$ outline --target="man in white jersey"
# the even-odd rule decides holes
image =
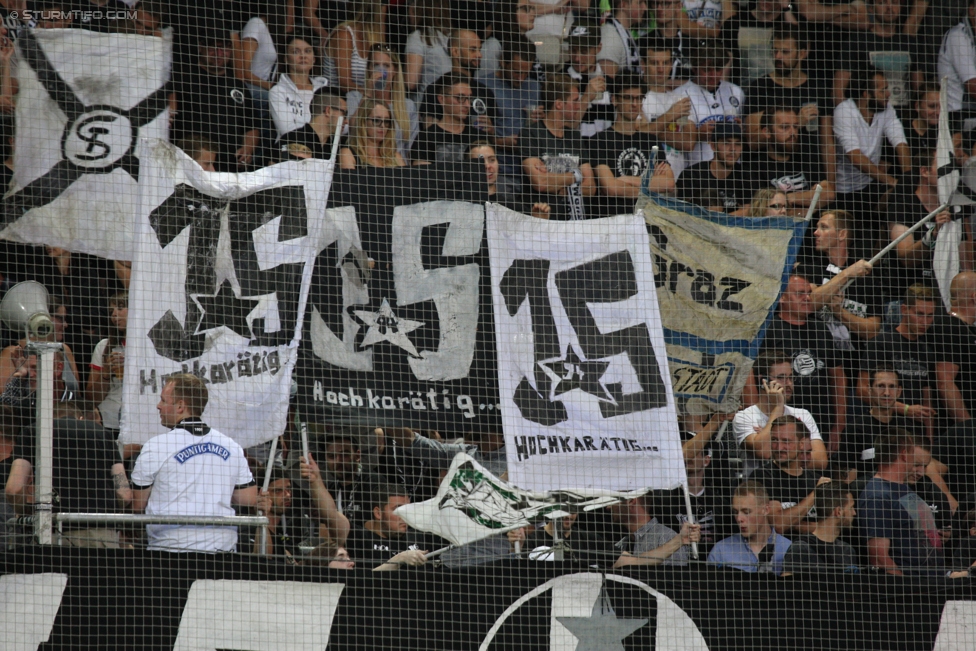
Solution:
[[[973,25],[976,21],[976,0],[970,0],[966,14],[959,23],[950,29],[944,36],[938,57],[938,78],[947,78],[948,111],[956,111],[962,109],[964,105],[976,102],[976,38],[973,31]]]
[[[739,86],[722,80],[723,71],[729,59],[727,50],[714,46],[703,46],[693,58],[693,79],[673,91],[676,97],[688,97],[691,101],[691,112],[688,118],[689,124],[681,129],[694,133],[696,144],[689,150],[684,150],[684,166],[689,167],[699,162],[711,160],[714,156],[712,148],[708,142],[716,122],[736,121],[744,103],[744,93]],[[680,171],[675,170],[676,178]]]
[[[257,488],[241,447],[231,438],[207,426],[200,418],[208,401],[208,391],[202,380],[191,374],[177,374],[170,377],[164,387],[157,407],[162,425],[172,429],[150,439],[141,450],[132,474],[132,510],[150,515],[234,516],[232,505],[255,506],[257,501]],[[233,527],[215,527],[148,525],[149,550],[209,552],[231,552],[236,550],[237,530]]]

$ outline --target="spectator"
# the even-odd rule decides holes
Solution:
[[[533,40],[526,35],[533,28],[540,7],[528,0],[499,0],[494,3],[494,18],[492,23],[491,36],[485,40],[482,51],[483,56],[478,77],[489,77],[496,74],[499,70],[504,50],[513,46],[532,45],[532,54],[530,58],[534,66],[537,59]]]
[[[747,177],[753,180],[755,190],[774,188],[786,193],[789,209],[805,213],[816,192],[816,184],[822,188],[818,206],[823,207],[830,203],[835,196],[833,184],[828,181],[828,175],[818,148],[803,148],[800,143],[800,118],[791,107],[776,107],[765,109],[760,118],[760,141],[759,150],[746,155],[743,165]]]
[[[269,114],[269,92],[276,80],[278,73],[278,48],[283,28],[279,23],[283,17],[277,7],[269,0],[259,0],[245,7],[245,12],[250,13],[243,28],[236,37],[235,45],[237,49],[235,60],[238,64],[237,76],[246,83],[250,90],[256,111],[264,120]]]
[[[320,523],[319,532],[321,537],[335,542],[340,545],[344,545],[350,530],[350,522],[339,510],[338,506],[325,484],[318,466],[311,454],[306,458],[300,457],[300,474],[302,479],[308,482],[308,487],[317,516]]]
[[[259,512],[268,518],[266,545],[264,553],[295,558],[300,555],[299,544],[303,542],[301,535],[301,516],[293,522],[292,485],[291,479],[283,474],[280,470],[274,469],[267,490],[262,489],[259,493],[256,505]],[[262,535],[260,529],[256,533],[252,544],[253,552],[260,555]]]
[[[587,106],[580,125],[581,132],[584,137],[589,138],[604,131],[611,126],[614,120],[614,112],[608,90],[606,73],[597,57],[600,47],[598,26],[587,23],[577,23],[567,38],[570,62],[563,68],[563,72],[568,75],[577,83],[582,97],[582,103]]]
[[[359,165],[378,167],[398,167],[406,164],[396,148],[391,112],[386,106],[374,100],[364,100],[353,117],[349,145],[341,150],[339,163],[342,169],[354,169]]]
[[[963,529],[961,533],[962,538],[955,547],[952,563],[955,568],[960,569],[965,569],[969,574],[973,571],[969,569],[976,564],[976,507],[969,510],[962,519]]]
[[[837,190],[840,207],[860,216],[859,233],[873,235],[880,219],[880,205],[884,194],[894,189],[898,182],[896,176],[890,173],[888,164],[881,161],[883,143],[887,141],[894,148],[900,170],[907,174],[911,168],[910,153],[901,123],[889,101],[890,94],[884,74],[874,69],[859,69],[852,73],[849,88],[850,98],[838,104],[834,111],[834,132],[838,148]]]
[[[498,116],[493,94],[486,87],[474,82],[482,59],[481,40],[476,32],[465,29],[457,29],[451,35],[449,52],[451,56],[452,67],[449,74],[460,76],[470,84],[472,95],[472,104],[469,116],[469,126],[483,133],[490,135],[494,133],[494,123]],[[439,78],[426,90],[420,110],[427,127],[441,117],[441,109],[432,90],[438,86]]]
[[[739,533],[719,541],[708,555],[707,562],[715,565],[732,567],[749,573],[770,572],[780,576],[784,570],[783,562],[791,544],[789,540],[775,531],[769,523],[769,498],[762,484],[748,480],[738,486],[732,495],[732,508],[739,529]]]
[[[906,483],[913,474],[924,472],[922,453],[916,446],[913,438],[907,431],[895,429],[878,437],[875,443],[877,471],[861,493],[857,505],[861,532],[868,540],[868,554],[870,565],[889,574],[901,575],[907,573],[942,574],[944,565],[942,539],[937,530],[934,517],[928,506]]]
[[[749,478],[765,486],[770,502],[770,521],[776,530],[784,534],[793,532],[810,533],[813,529],[816,513],[811,511],[814,505],[814,487],[830,480],[804,467],[799,458],[801,441],[810,435],[801,421],[793,416],[782,416],[773,421],[770,433],[771,459],[753,473]]]
[[[254,506],[257,500],[257,490],[242,449],[234,440],[209,427],[200,418],[208,401],[208,391],[202,380],[191,374],[171,375],[161,391],[158,408],[162,425],[171,431],[153,437],[143,447],[135,463],[131,478],[132,492],[130,506],[135,513],[145,512],[149,515],[231,516],[235,513],[231,505]],[[237,532],[234,527],[211,527],[148,525],[149,550],[214,552],[236,550]]]
[[[520,133],[525,123],[526,117],[538,106],[540,97],[540,83],[529,75],[536,57],[531,44],[522,41],[514,43],[506,43],[501,53],[500,67],[494,74],[487,74],[483,71],[477,76],[477,80],[492,92],[498,111],[498,120],[494,123],[495,145],[502,155],[502,174],[516,174],[515,163],[520,167],[521,161],[515,162],[516,155],[508,156],[509,161],[504,160],[507,154],[517,152]]]
[[[840,457],[848,466],[857,469],[859,478],[866,478],[873,475],[876,453],[874,442],[879,435],[892,428],[903,429],[910,432],[916,429],[906,413],[903,404],[901,410],[897,406],[902,393],[902,387],[898,375],[890,365],[882,365],[874,368],[870,374],[867,395],[863,397],[870,407],[866,413],[857,414],[846,430],[840,448]]]
[[[53,493],[56,497],[56,511],[63,513],[117,513],[115,476],[124,472],[114,438],[95,421],[93,414],[71,402],[65,402],[56,407],[53,428],[51,468]],[[21,431],[12,455],[13,460],[5,485],[6,498],[20,514],[31,513],[30,507],[34,502],[34,469],[36,462],[36,437],[33,432]],[[57,544],[74,547],[119,548],[119,534],[115,528],[86,524],[64,524],[59,527],[60,539]]]
[[[769,327],[764,342],[764,346],[784,350],[792,360],[792,366],[797,374],[793,396],[796,405],[810,410],[817,424],[825,431],[830,431],[831,451],[835,451],[846,422],[846,395],[847,379],[843,367],[843,359],[828,325],[815,317],[810,285],[804,276],[794,275],[790,279],[780,301],[776,315]]]
[[[566,74],[555,74],[548,77],[542,95],[546,113],[543,120],[526,128],[521,137],[522,168],[540,202],[545,200],[552,207],[550,218],[560,220],[584,218],[582,195],[591,196],[597,191],[592,168],[586,158],[586,152],[578,127],[582,111],[579,89]]]
[[[346,94],[349,115],[354,115],[363,99],[372,99],[380,102],[389,109],[394,119],[397,150],[406,162],[410,157],[410,151],[419,133],[420,122],[416,104],[407,97],[403,77],[402,69],[399,56],[386,45],[377,44],[370,47],[368,60],[367,85],[365,91],[354,90]]]
[[[286,72],[280,76],[278,83],[269,92],[270,113],[277,131],[276,140],[280,140],[281,136],[308,123],[311,118],[310,104],[314,95],[317,90],[328,85],[328,80],[324,77],[312,75],[315,65],[315,48],[310,37],[303,35],[292,35],[286,45]]]
[[[711,130],[711,149],[715,152],[712,158],[687,167],[681,174],[676,183],[676,197],[702,205],[701,194],[708,191],[715,191],[720,198],[725,212],[732,213],[747,206],[748,199],[751,195],[747,186],[747,180],[743,175],[740,160],[742,152],[742,131],[740,126],[733,122],[719,122]]]
[[[96,346],[91,359],[90,371],[86,388],[86,397],[98,406],[102,424],[106,429],[115,434],[119,432],[122,401],[128,305],[128,294],[124,292],[112,296],[109,300],[110,320],[112,324],[112,332],[109,337],[100,341]]]
[[[683,0],[685,19],[681,28],[690,35],[705,39],[714,39],[720,37],[720,28],[723,21],[723,4],[717,0]]]
[[[579,514],[574,513],[554,520],[550,518],[540,530],[530,527],[509,532],[508,539],[514,548],[514,542],[520,542],[522,550],[531,561],[556,561],[555,550],[558,546],[565,549],[565,559],[583,563],[589,566],[597,565],[604,568],[608,563],[608,558],[613,558],[614,552],[606,543],[591,532],[579,530],[573,526]],[[555,542],[555,529],[560,526],[560,541]]]
[[[418,138],[411,153],[413,164],[428,164],[434,162],[461,162],[477,132],[469,126],[468,120],[472,104],[472,89],[468,78],[449,73],[440,77],[434,88],[436,99],[441,110],[441,117],[429,126]]]
[[[922,81],[922,70],[930,67],[918,39],[906,29],[907,15],[903,16],[903,2],[899,0],[870,0],[865,3],[868,10],[869,23],[867,29],[848,33],[850,39],[834,76],[834,98],[837,103],[844,101],[846,87],[853,69],[873,66],[886,77],[892,105],[899,107],[908,104],[911,84],[918,86]]]
[[[481,159],[484,163],[488,182],[489,200],[493,202],[498,203],[523,214],[530,214],[537,218],[548,219],[550,211],[549,203],[539,202],[529,205],[520,194],[511,194],[500,190],[498,185],[499,169],[499,162],[493,146],[486,139],[473,142],[469,150],[469,156],[473,159]]]
[[[792,416],[801,420],[809,432],[812,445],[812,464],[818,471],[827,468],[827,452],[817,422],[809,410],[797,407],[787,405],[793,397],[794,383],[793,367],[797,366],[804,371],[809,369],[812,356],[808,350],[806,359],[794,360],[784,351],[767,344],[756,359],[750,378],[753,385],[762,391],[752,405],[737,413],[732,423],[736,441],[748,454],[742,471],[746,477],[764,461],[771,458],[770,439],[773,421],[783,415]],[[803,286],[791,278],[792,287],[786,290],[795,294],[787,300],[802,301]],[[786,298],[785,291],[780,299],[780,306]]]
[[[526,35],[535,41],[547,36],[552,37],[562,38],[572,29],[576,12],[586,12],[590,7],[592,0],[536,0],[532,2],[519,2],[520,6],[527,4],[531,5],[534,18],[531,28]]]
[[[966,14],[961,21],[947,32],[942,42],[938,57],[938,78],[947,78],[947,89],[948,111],[959,111],[976,100],[976,42],[973,37],[973,26],[976,22],[976,1],[970,0],[967,4]]]
[[[669,165],[654,159],[654,147],[658,145],[652,135],[638,131],[636,122],[640,117],[644,91],[640,76],[627,72],[621,72],[612,82],[612,101],[615,112],[615,118],[611,128],[596,135],[589,141],[590,151],[588,157],[595,171],[601,197],[592,201],[596,213],[604,215],[631,214],[640,193],[642,178],[653,165],[653,172],[647,187],[650,191],[661,193],[674,192],[674,178]]]
[[[0,394],[0,407],[11,410],[16,425],[23,430],[34,427],[36,415],[37,373],[38,355],[28,351],[23,361],[15,360],[16,370],[6,384]],[[76,395],[67,389],[63,379],[64,355],[58,350],[55,354],[53,373],[53,403],[55,407],[60,403],[76,399]]]
[[[833,483],[818,485],[815,490],[815,508],[817,515],[817,521],[812,531],[807,534],[796,534],[792,536],[790,548],[784,560],[784,571],[791,574],[800,574],[826,570],[853,572],[857,572],[857,555],[852,546],[841,538],[852,526],[856,514],[854,497],[846,487]]]
[[[804,139],[816,147],[816,138],[812,135],[820,129],[823,147],[833,144],[832,113],[833,101],[829,90],[807,72],[804,65],[808,58],[809,44],[802,32],[789,25],[778,25],[772,39],[773,70],[752,82],[746,89],[747,102],[743,112],[747,115],[747,130],[751,144],[760,141],[761,116],[779,107],[791,109],[798,115],[798,126],[805,130]],[[829,152],[824,148],[824,156],[829,159]]]
[[[814,235],[814,252],[804,257],[796,270],[812,282],[812,307],[821,310],[820,318],[829,328],[838,349],[851,351],[855,348],[852,338],[862,341],[873,339],[882,329],[883,299],[876,277],[864,278],[873,272],[871,264],[864,259],[854,262],[854,226],[851,214],[842,210],[829,210],[821,213]]]
[[[369,486],[381,483],[379,478],[365,471],[362,466],[362,443],[358,433],[348,430],[340,430],[326,436],[324,443],[324,455],[326,462],[324,482],[327,492],[334,499],[337,509],[351,524],[361,523],[370,517],[369,496]]]
[[[207,134],[217,149],[214,167],[217,171],[234,172],[244,170],[252,163],[260,145],[260,126],[252,98],[247,87],[227,72],[230,59],[229,44],[224,38],[214,37],[202,42],[199,47],[197,63],[185,77],[177,83],[179,108],[174,127],[178,140],[185,140],[192,134]]]
[[[935,150],[937,146],[938,124],[941,107],[939,86],[933,82],[924,82],[915,93],[914,112],[915,117],[910,121],[906,130],[906,138],[913,157],[924,151]]]
[[[945,548],[952,542],[955,516],[959,507],[959,502],[951,492],[944,479],[944,474],[950,469],[945,464],[938,460],[933,458],[931,446],[926,440],[916,437],[916,448],[920,456],[919,463],[924,470],[917,470],[907,481],[907,485],[927,504],[935,519],[936,526]]]
[[[205,171],[214,172],[218,149],[211,139],[205,135],[193,133],[188,133],[175,144]],[[128,282],[125,282],[126,288],[128,290]],[[131,262],[129,268],[131,276]]]
[[[380,0],[355,0],[353,4],[354,10],[354,18],[340,24],[334,29],[326,40],[323,58],[323,68],[331,86],[340,89],[341,93],[365,89],[368,63],[368,52],[373,45],[384,43],[384,32],[383,15],[384,3]]]
[[[779,62],[778,50],[774,44],[776,30],[788,27],[787,20],[792,19],[791,6],[783,0],[759,0],[747,10],[740,10],[725,20],[722,26],[722,37],[726,48],[732,52],[732,64],[729,75],[730,80],[739,85],[744,86],[775,71],[775,63]],[[746,97],[752,102],[752,92],[747,91]]]
[[[931,287],[915,284],[908,288],[903,301],[899,305],[901,320],[894,331],[884,332],[865,345],[861,358],[861,367],[858,379],[857,394],[866,401],[870,394],[871,372],[886,364],[894,371],[903,390],[902,402],[892,405],[895,411],[929,428],[935,415],[933,398],[935,378],[933,353],[926,336],[933,322],[937,307],[937,297]]]
[[[752,217],[786,217],[789,207],[787,193],[769,188],[764,188],[759,190],[754,194],[749,206],[747,216]]]
[[[683,151],[691,149],[695,145],[697,133],[685,128],[688,124],[687,118],[691,110],[691,99],[686,96],[681,97],[671,90],[671,76],[673,68],[673,55],[669,46],[662,40],[655,40],[647,47],[644,62],[644,78],[648,89],[642,107],[642,119],[638,126],[639,130],[649,132],[663,143],[667,159],[672,168],[684,166]]]
[[[49,303],[52,307],[51,316],[54,327],[53,335],[48,339],[62,344],[62,352],[64,356],[65,364],[62,377],[66,390],[77,396],[81,396],[80,375],[71,348],[64,341],[64,335],[65,329],[68,324],[67,309],[57,295],[49,297]],[[19,367],[25,361],[24,350],[28,342],[26,338],[21,338],[18,342],[3,349],[0,353],[0,387],[4,387]]]
[[[719,468],[713,456],[713,449],[721,449],[713,439],[723,423],[731,420],[734,414],[720,414],[716,413],[691,432],[687,426],[682,427],[682,449],[688,484],[688,492],[695,524],[700,525],[699,551],[707,555],[715,543],[731,533],[733,523],[727,506],[730,498],[729,489],[724,467]],[[683,488],[665,493],[660,511],[663,515],[662,524],[678,530],[689,519]]]
[[[918,231],[906,237],[895,248],[895,256],[889,256],[885,263],[886,289],[891,292],[889,298],[897,300],[911,284],[919,283],[934,287],[936,283],[933,268],[934,249],[937,236],[942,226],[952,220],[959,207],[952,207],[939,213]],[[913,160],[917,181],[915,190],[898,193],[889,204],[887,226],[889,239],[893,241],[918,222],[941,205],[938,188],[939,173],[934,147],[913,151]]]
[[[684,145],[684,166],[689,167],[700,162],[709,161],[715,156],[709,143],[712,132],[718,123],[737,121],[745,98],[741,88],[722,79],[723,72],[728,62],[728,53],[719,47],[707,45],[698,50],[693,60],[693,78],[675,90],[676,97],[689,97],[691,102],[690,124],[681,128],[690,134],[688,141]],[[684,168],[675,171],[678,179]]]
[[[636,565],[652,565],[687,566],[690,556],[689,544],[700,540],[700,524],[683,523],[679,533],[665,526],[647,512],[646,495],[641,497],[614,504],[609,508],[614,520],[623,526],[628,532],[628,537],[616,545],[622,550],[614,565],[614,569]]]
[[[672,63],[669,78],[669,88],[673,89],[691,76],[691,51],[695,44],[694,36],[687,30],[691,24],[684,12],[682,0],[654,0],[652,6],[656,25],[655,29],[642,38],[639,46],[642,52],[652,48],[656,50],[665,49],[670,50]]]
[[[976,320],[976,272],[964,271],[954,277],[950,286],[950,314],[940,313],[928,334],[927,339],[934,353],[936,387],[947,417],[958,424],[970,420],[976,406],[976,342],[972,335],[972,325]]]
[[[280,140],[280,156],[285,160],[290,158],[299,159],[311,158],[326,159],[330,157],[332,142],[335,137],[338,120],[347,116],[347,101],[330,88],[324,88],[315,93],[309,107],[311,118],[307,124],[283,135]]]
[[[388,569],[396,569],[399,563],[415,566],[425,564],[431,541],[421,533],[411,529],[395,512],[396,508],[410,503],[410,498],[402,489],[390,484],[382,484],[371,487],[370,510],[371,519],[359,524],[353,524],[346,546],[353,561],[372,568],[379,568],[385,565],[388,558],[395,566]]]
[[[406,64],[404,80],[409,96],[417,103],[422,102],[426,88],[439,77],[450,72],[452,68],[451,57],[449,51],[449,35],[453,29],[451,21],[450,10],[447,0],[420,0],[415,6],[415,18],[418,29],[409,35],[405,46]]]
[[[639,75],[641,66],[641,54],[637,43],[629,31],[642,24],[647,10],[647,0],[612,0],[614,11],[612,16],[604,22],[601,31],[601,49],[597,58],[607,76],[614,77],[621,71],[628,71]]]

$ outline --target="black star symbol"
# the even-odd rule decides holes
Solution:
[[[200,307],[202,316],[194,334],[218,328],[223,326],[248,339],[253,339],[251,328],[247,321],[247,317],[259,301],[245,298],[237,298],[229,282],[225,280],[218,289],[217,293],[213,296],[194,294],[190,296]]]
[[[65,129],[61,139],[62,159],[47,172],[4,201],[0,217],[0,230],[28,211],[51,203],[85,174],[107,174],[120,167],[138,181],[139,161],[133,152],[141,127],[153,121],[168,107],[169,82],[128,110],[106,105],[89,106],[82,103],[71,88],[54,68],[33,34],[25,31],[18,39],[17,46],[24,62],[34,70],[40,82],[67,118]],[[99,138],[117,127],[122,134],[127,127],[130,132],[125,151],[119,155]],[[65,145],[70,137],[76,145],[79,139],[88,143],[88,153],[74,156],[81,161],[90,161],[84,165],[80,165],[66,157]],[[107,161],[103,166],[97,162],[102,157]]]
[[[553,391],[553,397],[559,396],[575,389],[579,389],[600,399],[609,402],[615,402],[612,396],[600,381],[609,366],[609,362],[599,361],[581,361],[574,348],[570,345],[564,358],[544,361],[539,363],[555,380]]]

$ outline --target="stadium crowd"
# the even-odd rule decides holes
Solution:
[[[4,188],[13,176],[16,40],[28,29],[72,28],[153,35],[174,32],[170,138],[208,171],[242,172],[289,159],[329,157],[339,118],[346,123],[337,157],[340,170],[482,160],[492,200],[545,220],[587,219],[632,212],[645,174],[651,191],[747,219],[806,215],[818,184],[822,189],[814,219],[735,414],[700,414],[679,404],[695,525],[689,524],[682,495],[658,494],[543,528],[518,531],[444,554],[444,563],[463,565],[521,553],[545,561],[561,548],[572,557],[606,565],[687,564],[692,541],[716,564],[752,571],[801,572],[817,566],[945,575],[976,563],[976,513],[973,442],[976,438],[976,298],[971,209],[952,206],[874,266],[867,259],[939,205],[936,148],[940,109],[939,78],[946,78],[955,163],[962,168],[976,152],[976,38],[976,3],[899,0],[718,2],[714,0],[393,0],[222,2],[0,0],[0,122]],[[264,551],[302,561],[387,568],[424,563],[424,552],[443,545],[409,530],[393,509],[431,496],[455,451],[475,452],[490,471],[505,475],[504,441],[497,434],[457,443],[466,432],[355,431],[311,423],[313,453],[300,460],[291,427],[267,493],[249,489],[268,461],[267,448],[239,451],[250,464],[229,478],[239,510],[259,509],[271,519]],[[49,247],[1,242],[0,295],[16,282],[35,279],[50,289],[56,339],[65,345],[57,363],[55,474],[63,511],[144,510],[160,459],[112,444],[119,428],[130,264]],[[0,365],[0,480],[6,488],[6,515],[30,512],[34,361],[17,334],[5,330]],[[960,223],[959,272],[951,282],[951,309],[944,309],[933,266],[938,231],[954,221]],[[159,403],[162,425],[187,432],[202,428],[200,398],[182,386]],[[141,532],[85,529],[65,533],[66,544],[141,545]],[[261,536],[242,531],[240,538],[208,549],[259,552]]]

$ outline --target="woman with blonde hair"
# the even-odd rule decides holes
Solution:
[[[764,188],[756,192],[753,197],[748,210],[745,216],[752,217],[762,217],[787,216],[788,204],[787,196],[784,192],[771,188]]]
[[[399,56],[387,46],[378,43],[370,48],[365,91],[350,91],[346,96],[348,113],[354,115],[364,98],[375,100],[385,105],[390,111],[394,120],[397,151],[406,162],[410,160],[409,152],[419,132],[419,112],[415,103],[407,97],[401,64]]]
[[[406,164],[402,156],[397,152],[391,111],[383,104],[375,100],[365,99],[352,119],[349,147],[342,148],[340,155],[340,169],[356,169],[357,165],[380,167],[398,167]]]
[[[338,25],[326,41],[322,58],[325,75],[332,86],[347,92],[364,89],[367,74],[368,52],[372,46],[384,42],[385,31],[382,0],[355,0],[356,8],[355,18]]]

